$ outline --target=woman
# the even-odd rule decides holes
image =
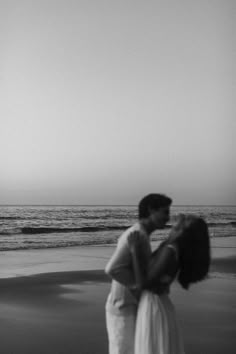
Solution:
[[[172,201],[169,197],[161,194],[149,194],[140,201],[138,209],[138,221],[121,235],[118,241],[116,249],[114,253],[106,266],[105,270],[106,274],[110,276],[112,280],[111,289],[106,304],[106,322],[109,345],[109,354],[134,354],[134,343],[136,322],[136,318],[138,303],[136,296],[136,284],[139,288],[139,283],[135,277],[135,270],[133,269],[132,254],[129,245],[129,239],[132,238],[133,248],[138,261],[141,261],[142,271],[146,273],[151,255],[150,236],[153,231],[159,228],[163,228],[165,224],[169,219],[169,208]]]
[[[174,307],[168,296],[170,285],[176,277],[182,288],[187,289],[193,283],[204,279],[208,273],[210,261],[210,254],[209,237],[207,225],[203,219],[195,216],[182,216],[174,227],[169,236],[152,255],[146,278],[143,282],[143,289],[139,303],[136,323],[135,346],[135,354],[184,354],[183,342],[179,330]],[[133,259],[136,276],[139,281],[142,277],[141,266],[140,268],[135,255],[135,250],[133,246]]]

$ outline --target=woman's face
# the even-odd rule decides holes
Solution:
[[[186,227],[186,216],[184,214],[180,214],[179,216],[178,214],[177,220],[175,224],[172,228],[169,237],[170,241],[174,242],[176,240],[182,236]]]

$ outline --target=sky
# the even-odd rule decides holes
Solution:
[[[234,34],[235,8],[233,0],[162,0],[158,1],[108,0],[0,0],[0,166],[0,204],[136,204],[146,194],[155,192],[168,194],[175,204],[236,204],[235,123],[235,106],[233,100],[235,85],[235,57]]]

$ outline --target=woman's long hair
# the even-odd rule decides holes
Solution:
[[[207,275],[209,270],[210,262],[210,243],[208,229],[206,222],[200,217],[190,216],[189,219],[189,225],[184,229],[182,237],[179,238],[177,244],[178,244],[180,269],[177,277],[179,282],[183,288],[188,289],[189,285],[204,279]]]

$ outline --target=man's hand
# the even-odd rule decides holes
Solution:
[[[127,239],[130,251],[132,252],[135,251],[136,247],[138,247],[141,243],[142,242],[140,232],[138,231],[134,231],[131,233],[130,234]]]

